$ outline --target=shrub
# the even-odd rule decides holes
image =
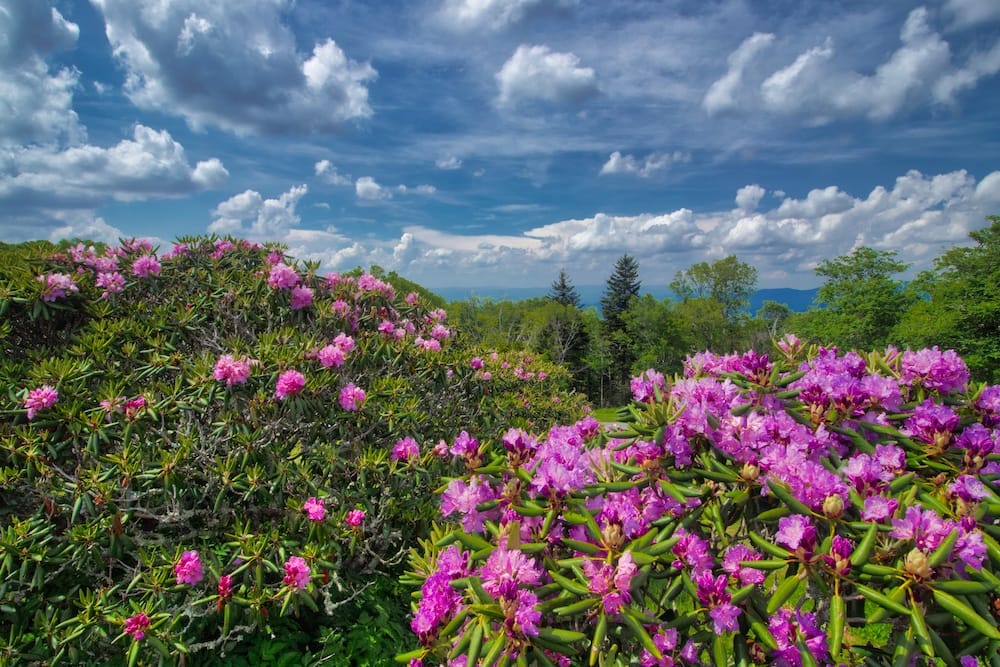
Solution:
[[[923,655],[929,664],[966,665],[1000,661],[998,589],[1000,500],[995,489],[1000,466],[1000,386],[968,386],[968,370],[955,353],[932,350],[859,354],[805,346],[791,336],[778,345],[785,358],[774,361],[753,352],[720,357],[705,352],[687,360],[684,375],[668,380],[652,369],[631,381],[635,402],[604,428],[591,418],[534,437],[513,429],[496,446],[471,458],[455,451],[467,468],[442,491],[442,515],[461,524],[443,527],[412,553],[408,583],[420,588],[411,625],[418,647],[397,657],[411,665],[587,664],[592,665],[773,664],[777,665],[914,664]]]
[[[466,424],[479,424],[484,442],[500,437],[504,418],[541,427],[579,415],[581,400],[567,391],[569,376],[557,367],[517,357],[497,357],[490,381],[469,363],[475,353],[455,343],[441,310],[430,307],[419,294],[398,295],[392,285],[369,274],[317,276],[317,266],[295,264],[277,247],[261,247],[230,238],[186,238],[165,254],[138,240],[107,248],[81,244],[4,246],[0,263],[0,311],[6,314],[0,377],[7,389],[0,404],[0,662],[96,664],[167,662],[195,664],[245,657],[256,665],[277,640],[299,647],[301,656],[322,656],[324,641],[342,641],[345,614],[401,573],[408,548],[429,531],[437,508],[432,490],[452,464],[433,452],[438,442],[452,439]],[[393,447],[407,436],[417,445],[417,455],[393,459]]]

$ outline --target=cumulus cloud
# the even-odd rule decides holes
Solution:
[[[88,214],[74,215],[60,216],[60,221],[62,225],[54,229],[49,236],[50,241],[57,241],[63,239],[85,239],[89,241],[102,242],[111,246],[117,245],[119,240],[127,236],[118,228],[108,224],[103,218],[92,216]]]
[[[46,146],[28,146],[0,152],[0,157],[16,167],[10,170],[0,168],[0,199],[10,207],[69,208],[82,208],[98,206],[112,199],[120,201],[134,201],[167,196],[178,196],[221,186],[229,174],[217,158],[198,162],[192,169],[187,159],[183,146],[174,140],[166,130],[159,131],[137,124],[133,130],[133,137],[108,148],[87,145],[73,146],[59,151]]]
[[[740,210],[747,211],[754,211],[767,191],[758,184],[752,184],[743,187],[738,190],[735,199],[735,203]]]
[[[73,92],[78,83],[79,73],[75,68],[63,67],[52,71],[46,61],[53,54],[75,48],[80,28],[62,16],[59,11],[44,1],[6,3],[0,10],[0,89],[0,146],[41,143],[76,142],[85,139],[86,133],[72,107]]]
[[[107,37],[126,75],[124,91],[138,107],[179,114],[195,129],[215,126],[239,134],[316,134],[338,132],[347,122],[367,118],[372,115],[367,85],[378,76],[372,65],[351,60],[332,38],[317,43],[305,55],[297,48],[294,34],[282,15],[290,4],[284,0],[223,0],[207,3],[197,0],[92,0],[104,16]]]
[[[439,17],[445,24],[457,29],[483,28],[500,29],[534,16],[563,12],[577,5],[577,0],[446,0],[440,10]]]
[[[210,233],[239,235],[261,240],[284,239],[289,232],[300,223],[300,217],[295,211],[300,200],[309,191],[305,184],[292,187],[277,198],[265,199],[259,192],[249,189],[218,204],[212,213],[214,219],[207,228]]]
[[[357,179],[355,183],[356,196],[361,199],[372,200],[390,199],[392,195],[390,191],[376,182],[373,177],[365,176]]]
[[[801,116],[812,124],[823,124],[839,118],[862,117],[881,121],[905,112],[919,104],[954,104],[959,93],[1000,72],[1000,42],[988,50],[972,52],[962,64],[953,63],[950,44],[930,25],[930,13],[920,6],[909,13],[900,30],[898,48],[868,74],[847,68],[844,58],[838,58],[837,46],[831,38],[798,54],[792,62],[772,71],[757,59],[767,45],[774,41],[773,35],[756,34],[746,40],[729,56],[729,70],[712,84],[703,100],[703,106],[709,114],[752,111],[759,108],[775,114]]]
[[[314,168],[316,176],[321,178],[326,182],[335,185],[344,185],[349,186],[353,184],[352,178],[348,175],[339,173],[338,169],[326,158],[315,163]]]
[[[641,160],[629,154],[624,154],[615,150],[609,157],[608,161],[601,167],[600,175],[615,174],[624,174],[637,175],[643,178],[647,178],[656,172],[668,169],[674,163],[690,161],[690,154],[679,151],[671,153],[651,153]]]
[[[540,45],[533,46],[521,45],[495,75],[499,90],[498,102],[500,106],[513,106],[521,103],[534,101],[555,102],[579,102],[596,94],[598,90],[594,70],[589,67],[581,67],[579,58],[573,53],[553,52],[548,46]]]
[[[992,0],[947,0],[944,6],[944,12],[952,18],[951,29],[957,29],[965,28],[981,24],[1000,20],[1000,4]]]
[[[671,212],[624,215],[600,213],[584,218],[564,220],[530,229],[519,235],[460,234],[410,225],[400,239],[365,249],[367,262],[387,263],[428,286],[453,284],[455,274],[474,276],[478,285],[538,284],[538,277],[555,265],[573,266],[580,275],[606,275],[615,258],[626,252],[638,257],[649,284],[666,284],[677,270],[734,253],[759,269],[762,287],[819,284],[813,269],[820,261],[850,252],[859,245],[898,251],[901,261],[914,263],[913,272],[928,267],[943,248],[965,242],[969,231],[983,226],[983,220],[1000,199],[1000,172],[993,172],[978,180],[962,170],[932,176],[911,170],[887,186],[874,187],[867,195],[853,195],[836,186],[815,188],[800,198],[788,197],[769,209],[761,210],[765,189],[755,184],[738,189],[736,209],[697,212],[683,208]]]
[[[455,170],[460,169],[463,163],[461,159],[453,155],[449,155],[440,158],[435,161],[435,164],[438,169],[447,170]]]
[[[706,93],[702,103],[705,110],[711,115],[722,113],[737,108],[740,103],[740,94],[744,86],[744,72],[753,59],[774,41],[774,35],[769,33],[756,33],[744,40],[738,48],[730,54],[727,60],[728,68],[725,74],[711,85]]]

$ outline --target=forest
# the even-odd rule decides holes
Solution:
[[[763,350],[786,333],[793,333],[805,341],[837,347],[841,350],[932,347],[955,350],[966,360],[976,380],[1000,382],[1000,216],[988,216],[988,226],[970,233],[972,245],[949,248],[935,260],[934,266],[906,282],[900,276],[910,268],[892,251],[860,246],[850,254],[824,260],[814,271],[824,282],[808,312],[793,312],[784,304],[768,300],[755,312],[749,312],[750,297],[757,289],[758,269],[732,255],[715,261],[698,263],[675,274],[669,288],[679,299],[660,299],[641,293],[640,263],[628,254],[619,257],[608,279],[599,309],[582,307],[569,269],[562,269],[546,297],[515,301],[472,298],[447,304],[449,315],[471,342],[501,349],[527,348],[571,369],[576,389],[586,394],[596,406],[619,405],[628,399],[628,378],[652,367],[665,372],[678,372],[687,356],[708,349],[720,354],[749,349]]]

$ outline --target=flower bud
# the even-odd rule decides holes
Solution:
[[[761,471],[757,465],[749,463],[744,463],[741,472],[741,478],[748,482],[756,481],[759,477]]]
[[[843,515],[844,509],[844,502],[842,496],[836,494],[832,494],[825,499],[822,508],[824,515],[828,518],[833,520],[838,519]]]
[[[918,548],[914,548],[905,556],[904,568],[906,572],[915,578],[921,580],[929,579],[932,575],[932,571],[929,565],[928,558],[926,554]]]

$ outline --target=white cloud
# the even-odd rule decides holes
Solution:
[[[936,101],[943,103],[953,103],[956,95],[966,89],[972,88],[983,78],[995,75],[1000,71],[1000,41],[987,52],[976,52],[970,56],[965,66],[950,72],[943,76],[934,84],[933,95]]]
[[[776,114],[801,116],[810,124],[823,124],[839,118],[866,117],[879,122],[907,112],[919,105],[954,104],[957,95],[1000,72],[1000,42],[988,50],[972,52],[961,65],[953,63],[950,44],[930,25],[930,13],[920,6],[909,13],[899,32],[900,46],[868,74],[851,69],[829,36],[823,42],[800,53],[787,65],[774,70],[755,59],[774,38],[770,35],[755,34],[730,55],[728,72],[711,86],[703,101],[703,106],[710,115],[728,111],[747,114],[759,108]]]
[[[0,157],[16,166],[13,171],[0,170],[0,200],[13,207],[68,208],[85,208],[100,205],[112,199],[120,201],[135,201],[168,196],[178,196],[219,186],[227,179],[228,172],[219,160],[214,158],[199,162],[192,168],[189,164],[183,147],[165,130],[159,131],[137,124],[133,130],[133,138],[107,148],[88,145],[74,146],[58,151],[46,146],[33,146],[0,151]]]
[[[774,41],[774,35],[769,33],[756,33],[744,40],[738,48],[728,56],[728,68],[725,74],[711,85],[706,93],[702,103],[705,110],[711,115],[725,112],[737,108],[740,103],[740,93],[744,86],[743,78],[744,72],[753,59]]]
[[[955,29],[964,28],[1000,20],[1000,4],[993,0],[947,0],[944,6],[944,11],[954,19],[951,28]]]
[[[353,184],[352,178],[348,175],[339,173],[337,168],[326,158],[317,162],[314,167],[316,176],[321,177],[325,181],[334,185],[349,186]]]
[[[578,102],[594,95],[598,91],[594,69],[580,66],[579,58],[572,53],[553,52],[549,47],[520,45],[495,76],[499,90],[498,103],[502,106],[511,106],[536,100],[550,102]]]
[[[982,179],[976,187],[975,194],[976,201],[995,205],[1000,203],[1000,171],[994,171]]]
[[[240,235],[259,240],[267,240],[282,239],[300,224],[300,217],[296,212],[296,205],[309,190],[305,184],[292,187],[275,199],[264,199],[260,193],[253,190],[247,190],[220,203],[212,212],[214,219],[208,227],[209,233],[229,234]]]
[[[493,29],[500,29],[519,22],[534,15],[564,11],[577,5],[577,0],[445,0],[438,17],[448,25],[457,29],[466,29],[486,27]]]
[[[369,200],[378,200],[392,198],[391,192],[376,182],[373,177],[365,176],[357,179],[355,183],[356,194],[358,198]]]
[[[294,34],[283,16],[289,5],[285,0],[219,0],[208,4],[199,0],[92,0],[104,16],[108,39],[126,74],[125,91],[131,101],[141,108],[176,113],[197,130],[211,125],[239,134],[319,134],[339,131],[348,122],[371,116],[367,84],[378,76],[370,64],[351,61],[331,38],[316,43],[307,55],[298,50]]]
[[[614,151],[599,172],[600,175],[615,174],[624,174],[637,175],[643,178],[647,178],[656,172],[668,169],[674,163],[690,161],[690,154],[679,151],[671,153],[651,153],[641,160],[629,154],[624,155],[618,151]]]
[[[380,184],[372,177],[367,176],[358,178],[355,184],[356,195],[359,199],[370,200],[381,200],[393,198],[393,192],[401,194],[432,195],[438,191],[434,186],[424,184],[415,186],[397,185],[393,187],[384,186]]]
[[[118,228],[108,224],[103,218],[91,216],[87,213],[82,215],[60,216],[63,225],[54,229],[49,235],[49,239],[54,242],[63,239],[72,239],[77,238],[97,242],[102,242],[111,246],[117,245],[119,240],[127,236]]]
[[[438,158],[435,162],[436,167],[443,170],[455,170],[460,169],[463,163],[461,159],[453,155]]]
[[[759,203],[766,193],[765,189],[759,185],[755,184],[751,184],[738,189],[735,199],[738,208],[744,211],[752,211],[756,209]]]
[[[73,92],[78,83],[79,73],[75,68],[64,67],[52,72],[45,60],[54,54],[74,48],[79,34],[79,27],[66,19],[47,2],[36,1],[7,3],[0,10],[0,92],[0,146],[42,143],[77,142],[85,139],[86,133],[72,107]]]
[[[1000,172],[992,172],[977,183],[965,170],[929,176],[912,170],[896,179],[890,187],[876,187],[868,195],[854,196],[835,186],[814,189],[800,199],[786,197],[781,203],[767,210],[758,210],[766,191],[756,184],[740,188],[736,194],[738,209],[696,212],[683,208],[671,212],[634,215],[596,214],[588,218],[564,220],[530,229],[519,235],[481,234],[457,234],[416,225],[407,227],[401,239],[369,245],[361,261],[392,265],[409,277],[428,286],[453,284],[456,275],[473,276],[477,285],[538,285],[538,277],[554,265],[572,266],[579,275],[607,275],[615,258],[626,252],[638,257],[649,284],[666,284],[677,270],[734,253],[760,269],[762,287],[818,285],[813,269],[822,260],[848,253],[859,245],[898,251],[900,260],[914,264],[911,274],[930,265],[943,248],[966,242],[968,231],[982,227],[984,218],[1000,198]]]

